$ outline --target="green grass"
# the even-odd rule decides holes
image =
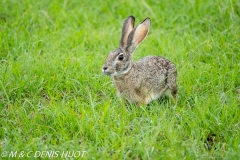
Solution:
[[[171,1],[167,0],[159,1],[152,0],[134,1],[102,1],[94,0],[90,1],[44,0],[39,1],[29,0],[1,0],[0,7],[0,153],[14,151],[57,151],[61,152],[70,151],[87,151],[82,159],[232,159],[240,159],[240,42],[240,1],[236,0],[215,1],[199,0]],[[178,81],[179,93],[176,106],[168,99],[160,101],[156,101],[145,107],[123,105],[116,95],[110,78],[101,74],[101,67],[109,52],[118,46],[121,33],[121,26],[124,19],[130,15],[135,15],[137,24],[147,17],[151,17],[152,22],[150,32],[146,39],[135,52],[134,61],[148,55],[161,55],[175,63],[178,69]]]

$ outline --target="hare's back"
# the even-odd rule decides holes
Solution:
[[[158,92],[165,88],[165,84],[166,85],[168,80],[167,79],[169,72],[175,72],[176,69],[174,64],[172,63],[167,59],[162,57],[154,56],[148,56],[141,59],[136,63],[136,70],[135,74],[138,74],[139,77],[146,87],[151,88],[152,88],[154,92]]]
[[[153,73],[151,74],[155,75],[160,73],[161,74],[167,73],[165,72],[170,69],[174,69],[175,67],[175,65],[167,59],[163,57],[157,56],[148,56],[141,59],[136,63],[137,67],[138,68],[143,71],[147,73],[144,74],[149,74]]]

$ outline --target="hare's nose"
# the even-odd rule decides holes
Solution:
[[[105,72],[108,68],[109,67],[103,67],[103,69]]]

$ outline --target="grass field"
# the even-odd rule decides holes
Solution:
[[[11,155],[17,159],[22,156],[26,158],[61,159],[81,158],[86,159],[232,159],[240,159],[240,0],[215,1],[199,0],[164,0],[160,1],[150,0],[135,1],[63,0],[0,0],[0,7],[0,159],[10,159]],[[119,45],[122,21],[129,15],[135,15],[137,24],[147,17],[151,18],[151,28],[148,36],[135,52],[134,57],[135,61],[147,55],[155,55],[164,56],[176,64],[178,72],[178,100],[175,105],[171,99],[156,101],[145,107],[138,107],[134,105],[124,105],[115,94],[115,90],[110,78],[101,74],[101,67],[108,53]],[[76,153],[72,157],[67,152]],[[45,155],[47,151],[55,154]]]

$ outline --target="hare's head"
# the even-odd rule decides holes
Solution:
[[[135,50],[142,41],[143,41],[147,34],[149,30],[150,24],[150,20],[151,19],[147,18],[136,27],[134,29],[134,23],[135,19],[133,16],[129,16],[124,22],[123,24],[122,31],[122,35],[119,48],[110,52],[102,68],[102,72],[107,75],[110,76],[116,76],[126,74],[131,68],[133,63],[132,58],[132,56]]]

